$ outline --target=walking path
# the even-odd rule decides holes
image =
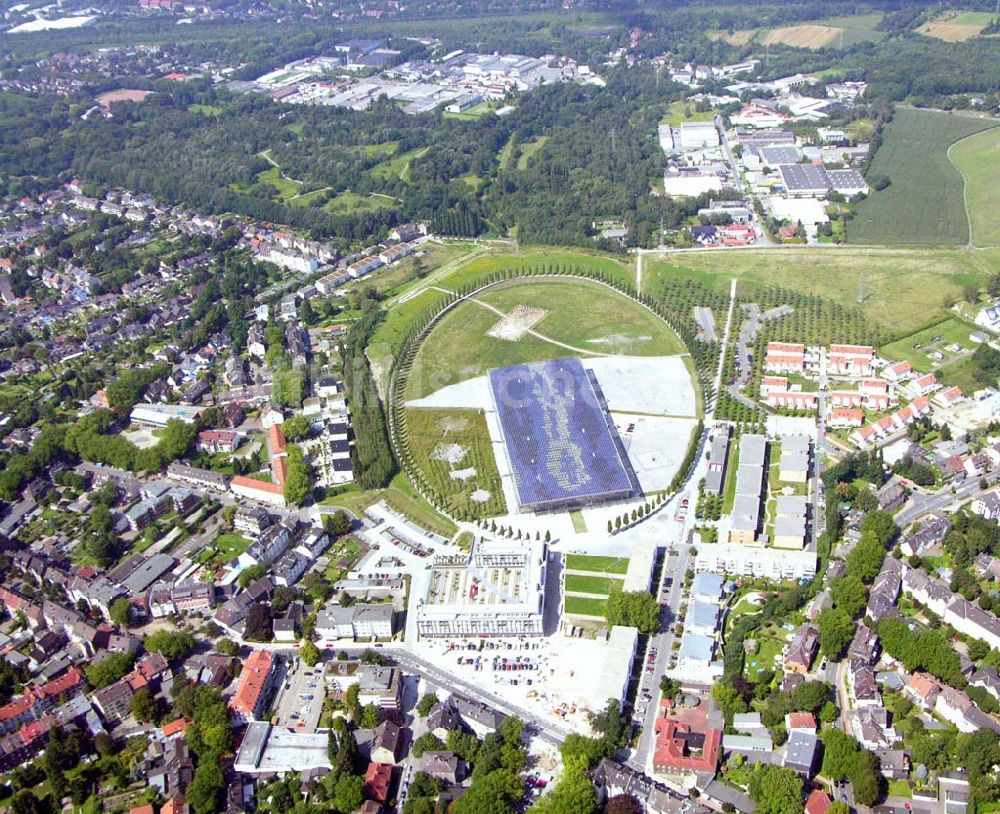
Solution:
[[[730,336],[735,306],[735,300],[737,288],[737,278],[732,278],[731,283],[729,308],[728,308],[726,324],[721,345],[714,388],[714,398],[712,408],[708,415],[709,418],[714,418],[714,412],[721,386],[721,381],[723,373],[724,359]]]
[[[533,337],[576,353],[587,354],[592,356],[603,357],[609,355],[587,349],[581,349],[546,336],[532,329],[525,329],[524,333]],[[489,310],[493,312],[502,318],[506,318],[508,315],[498,308],[475,298],[469,298],[469,301]],[[448,293],[452,293],[442,289],[436,289]]]

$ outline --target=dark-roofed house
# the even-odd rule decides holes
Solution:
[[[375,729],[370,751],[370,758],[373,762],[381,764],[394,764],[398,762],[401,750],[402,730],[393,721],[385,720]]]
[[[994,667],[990,666],[985,666],[974,673],[969,677],[968,682],[971,686],[983,688],[996,699],[1000,701],[1000,675]]]
[[[819,754],[819,740],[816,735],[799,731],[790,734],[781,763],[783,767],[792,769],[808,779],[814,774],[818,764]]]
[[[446,740],[448,733],[452,731],[460,731],[462,727],[462,720],[455,700],[450,697],[444,701],[437,704],[431,709],[427,719],[427,729],[442,741]]]
[[[458,696],[453,696],[459,712],[464,723],[472,729],[474,733],[481,737],[498,730],[506,717],[505,714],[482,703]]]
[[[858,659],[871,666],[878,660],[880,649],[878,635],[863,624],[858,626],[857,631],[848,649],[848,656],[852,659]]]
[[[435,752],[425,752],[420,759],[420,770],[432,776],[443,780],[451,784],[455,784],[461,781],[461,760],[452,752],[437,751]]]
[[[681,795],[637,772],[613,760],[605,758],[600,761],[591,775],[599,800],[604,804],[613,797],[624,795],[631,796],[638,800],[647,814],[708,814],[709,809],[686,796]],[[734,807],[743,814],[752,814],[756,807],[752,800],[727,786],[723,786],[722,794],[730,790],[735,797]],[[705,789],[723,785],[712,781]]]
[[[783,657],[783,665],[785,670],[803,674],[808,673],[817,653],[819,641],[818,629],[810,624],[806,624],[797,629],[785,649]]]

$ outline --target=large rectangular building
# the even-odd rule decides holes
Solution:
[[[605,402],[595,382],[578,359],[570,358],[530,364],[518,365],[490,370],[489,379],[501,430],[514,475],[520,508],[534,511],[565,509],[599,502],[627,499],[638,492],[638,483],[623,447],[610,423]]]
[[[439,557],[434,562],[427,594],[417,611],[417,632],[422,637],[445,637],[468,636],[490,637],[513,636],[539,636],[543,634],[544,593],[546,576],[547,546],[539,543],[497,540],[477,542],[470,557]]]
[[[228,705],[235,719],[247,722],[257,719],[266,708],[276,673],[275,655],[267,650],[257,650],[252,653],[245,663],[240,675],[237,689]]]

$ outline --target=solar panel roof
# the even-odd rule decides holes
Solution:
[[[820,190],[829,189],[830,183],[826,170],[821,166],[806,164],[794,164],[790,165],[781,165],[780,170],[784,184],[789,191],[814,190]]]
[[[594,381],[578,359],[570,358],[512,366],[490,370],[489,379],[506,447],[512,465],[520,506],[536,510],[562,508],[601,500],[622,499],[637,492],[637,482],[626,455],[609,423],[604,401]]]

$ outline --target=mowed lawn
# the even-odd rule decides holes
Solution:
[[[957,142],[950,148],[949,155],[964,177],[966,185],[965,195],[971,221],[973,243],[977,246],[1000,246],[1000,127],[993,127]]]
[[[634,272],[616,258],[606,254],[556,247],[526,247],[514,252],[501,252],[473,255],[466,261],[456,260],[450,270],[442,276],[428,275],[429,279],[415,284],[406,301],[394,304],[376,330],[371,346],[388,346],[394,355],[400,350],[403,340],[412,324],[445,298],[446,294],[438,289],[457,290],[466,284],[485,281],[492,272],[511,270],[529,270],[550,265],[560,265],[601,273],[634,283]]]
[[[880,348],[885,357],[895,360],[908,360],[918,371],[927,372],[954,358],[958,354],[945,349],[950,345],[959,345],[962,350],[957,353],[974,350],[976,346],[969,338],[971,333],[977,330],[975,325],[956,318],[952,318],[935,324]],[[945,357],[942,361],[934,359],[928,354],[940,352]]]
[[[575,593],[594,594],[607,596],[616,590],[621,590],[623,580],[597,576],[587,576],[575,574],[568,574],[565,579],[565,589],[567,593]]]
[[[858,247],[839,247],[835,249],[792,249],[781,251],[736,250],[677,254],[644,262],[643,290],[656,296],[658,279],[689,276],[728,293],[730,279],[734,277],[750,286],[750,291],[741,288],[741,293],[751,294],[754,286],[774,285],[831,299],[847,307],[859,307],[872,322],[883,327],[891,337],[905,336],[949,315],[944,305],[946,297],[961,301],[963,286],[969,283],[984,285],[989,275],[1000,272],[1000,251],[972,251],[965,249]],[[859,284],[864,281],[863,302],[858,304]]]
[[[963,200],[963,177],[947,156],[949,147],[961,139],[996,125],[994,121],[917,109],[897,108],[894,118],[884,129],[882,145],[873,159],[869,180],[884,176],[889,177],[890,185],[881,191],[874,191],[858,205],[856,217],[848,224],[848,241],[859,244],[966,245],[969,240],[969,225]]]
[[[605,556],[596,556],[577,554],[568,554],[566,560],[565,566],[567,570],[603,574],[609,574],[624,575],[628,571],[629,558],[620,558]]]
[[[486,335],[503,318],[497,312],[477,302],[464,302],[443,317],[421,346],[407,382],[407,399],[419,398],[450,384],[484,374],[491,368],[570,356],[616,354],[652,356],[671,355],[686,352],[683,343],[664,322],[630,299],[600,284],[584,280],[550,279],[539,278],[502,284],[481,293],[476,299],[507,315],[520,305],[544,309],[547,313],[533,328],[540,336],[525,334],[515,342]]]
[[[605,612],[606,600],[586,597],[572,596],[567,596],[565,599],[564,609],[565,613],[603,618]]]

